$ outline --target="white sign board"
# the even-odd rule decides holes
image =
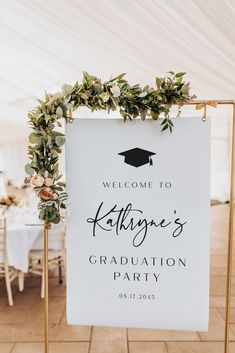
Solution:
[[[209,276],[209,254],[210,174],[210,119],[203,123],[201,118],[180,118],[174,120],[173,133],[161,132],[160,121],[146,121],[136,120],[124,123],[121,119],[78,119],[66,126],[66,175],[70,214],[67,227],[68,287],[67,292],[67,318],[69,324],[75,324],[193,330],[207,330],[208,324]]]

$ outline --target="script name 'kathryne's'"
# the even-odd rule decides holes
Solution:
[[[167,219],[163,218],[158,220],[154,219],[149,220],[143,217],[143,210],[133,207],[132,203],[128,203],[125,207],[118,208],[117,204],[107,211],[104,211],[104,204],[105,203],[101,202],[97,210],[94,218],[88,218],[86,222],[93,224],[93,228],[92,235],[95,237],[97,234],[97,229],[101,229],[104,231],[110,231],[115,230],[116,235],[118,235],[123,231],[130,231],[134,233],[134,235],[132,243],[134,247],[138,247],[143,244],[148,234],[149,229],[153,227],[156,228],[171,228],[171,236],[175,238],[179,237],[183,230],[186,223],[186,221],[181,221],[179,217],[176,216],[176,210],[173,211],[174,219]]]

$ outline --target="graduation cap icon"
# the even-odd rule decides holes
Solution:
[[[151,156],[155,155],[157,153],[151,152],[137,147],[132,149],[119,153],[119,155],[124,156],[124,162],[135,167],[139,167],[149,163],[150,167],[151,165],[152,167],[153,163]]]

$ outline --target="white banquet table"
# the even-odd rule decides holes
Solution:
[[[43,223],[39,224],[16,224],[8,222],[7,229],[7,250],[8,260],[9,266],[14,266],[18,270],[24,272],[28,272],[29,262],[29,252],[32,250],[42,250],[44,241],[43,238]],[[55,250],[61,249],[64,247],[65,225],[63,222],[52,227],[49,233],[49,250]]]
[[[6,215],[7,221],[7,230],[6,234],[7,250],[8,264],[23,273],[27,273],[29,266],[29,254],[31,250],[43,250],[44,244],[44,223],[38,219],[38,211],[36,205],[32,203],[31,207],[12,207],[8,210]],[[65,223],[61,223],[52,226],[50,230],[48,239],[49,243],[49,249],[54,250],[63,249],[65,244],[64,240],[65,238]],[[0,251],[0,262],[2,262],[2,257],[3,255]]]
[[[14,266],[17,269],[23,272],[28,272],[29,258],[29,253],[33,246],[36,240],[43,232],[43,224],[37,225],[32,225],[15,224],[7,226],[7,248],[8,262],[10,266]]]
[[[10,266],[14,266],[18,270],[24,272],[28,272],[29,262],[29,254],[31,250],[42,250],[44,242],[43,235],[43,229],[44,231],[43,223],[39,224],[32,224],[12,223],[8,222],[7,229],[7,248],[8,262]],[[55,225],[50,229],[49,236],[49,250],[56,250],[64,248],[65,230],[65,224],[62,223]],[[0,257],[0,262],[2,260]]]

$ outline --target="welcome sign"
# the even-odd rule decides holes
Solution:
[[[75,324],[193,330],[207,330],[208,325],[209,275],[209,265],[210,143],[210,119],[203,123],[201,118],[180,118],[174,120],[173,134],[161,132],[160,121],[146,121],[136,120],[124,123],[121,119],[75,119],[74,123],[66,125],[66,174],[70,213],[67,230],[68,279],[67,296],[67,315],[68,323]]]

